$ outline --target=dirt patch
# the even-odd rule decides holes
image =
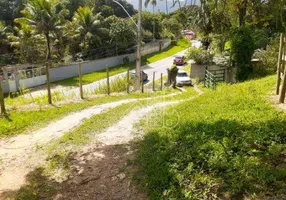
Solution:
[[[279,100],[280,96],[278,95],[273,95],[273,94],[268,98],[273,106],[279,110],[284,111],[286,111],[286,103],[282,104],[283,103],[279,103]]]
[[[134,159],[134,151],[135,147],[132,145],[106,145],[90,149],[88,153],[84,153],[76,156],[72,166],[73,170],[68,180],[59,186],[60,190],[53,197],[59,199],[94,199],[98,200],[117,199],[144,200],[148,199],[144,193],[139,191],[137,187],[132,182],[131,173],[133,169],[132,163]]]

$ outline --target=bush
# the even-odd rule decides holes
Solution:
[[[252,34],[253,35],[254,45],[254,49],[261,49],[261,48],[265,49],[269,41],[269,39],[265,31],[260,29],[255,29]]]
[[[278,62],[279,42],[279,36],[276,36],[275,38],[271,40],[270,44],[266,47],[266,50],[260,49],[256,50],[253,57],[257,59],[259,59],[259,64],[255,67],[254,72],[255,73],[254,76],[264,76],[270,74],[272,74],[276,72],[277,62]]]
[[[209,51],[201,49],[202,48],[190,48],[187,54],[187,57],[194,60],[196,63],[197,64],[202,65],[200,64],[205,64],[212,63],[214,55],[209,52]]]
[[[234,29],[232,32],[232,36],[231,43],[232,43],[231,47],[231,51],[233,56],[233,61],[234,59],[237,68],[237,72],[236,77],[238,81],[244,81],[248,79],[252,71],[251,66],[251,61],[254,51],[254,43],[251,30],[249,27],[243,26],[244,27],[239,27]]]

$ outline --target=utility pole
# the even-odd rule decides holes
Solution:
[[[166,10],[167,14],[169,14],[168,7],[168,0],[164,0],[166,1]]]
[[[142,14],[142,0],[139,0],[138,13],[138,18],[137,29],[138,27],[137,36],[137,48],[136,65],[136,90],[139,90],[140,88],[140,78],[141,72],[140,74],[141,66],[141,32]]]
[[[153,21],[153,41],[155,41],[155,21]],[[155,15],[155,4],[153,4],[153,15]]]

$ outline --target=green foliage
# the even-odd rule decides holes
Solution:
[[[163,36],[167,37],[171,37],[172,39],[176,39],[181,37],[181,31],[183,28],[182,24],[177,20],[174,18],[166,18],[162,21],[163,27],[164,25]]]
[[[126,76],[120,76],[110,81],[110,90],[113,94],[114,92],[116,93],[125,92],[127,89],[127,80]],[[98,88],[95,91],[96,94],[107,94],[108,89],[107,84],[108,83],[102,83],[104,84],[100,84]]]
[[[197,64],[201,65],[205,64],[212,63],[214,55],[207,50],[204,50],[200,48],[190,48],[187,53],[189,58],[194,60],[196,63]]]
[[[32,0],[27,3],[27,4],[24,10],[21,11],[24,17],[15,19],[15,22],[21,24],[27,24],[32,29],[45,36],[47,44],[47,59],[51,59],[52,54],[51,53],[51,38],[50,33],[55,32],[53,33],[59,32],[65,22],[65,17],[67,14],[67,10],[60,4],[58,0]]]
[[[265,101],[265,96],[272,89],[276,78],[272,76],[264,79],[238,84],[232,86],[226,85],[219,86],[217,91],[208,91],[203,95],[192,101],[185,102],[174,108],[170,108],[161,113],[156,114],[151,118],[152,124],[146,122],[146,128],[144,140],[139,145],[137,156],[138,170],[135,177],[146,188],[152,199],[223,199],[227,196],[230,199],[256,198],[268,196],[274,196],[280,193],[285,195],[286,175],[284,159],[285,145],[286,115],[278,111]]]
[[[101,36],[108,34],[108,31],[104,28],[100,27],[102,22],[100,13],[99,13],[95,15],[93,13],[93,8],[87,7],[79,7],[75,14],[74,13],[73,22],[75,25],[76,30],[75,28],[74,33],[76,38],[77,36],[81,42],[80,46],[85,53],[93,47],[95,47],[97,43],[101,43]]]
[[[253,33],[252,32],[254,43],[254,49],[257,49],[266,48],[269,42],[269,38],[268,35],[267,35],[265,30],[261,29],[255,29]]]
[[[127,20],[121,19],[118,18],[117,22],[111,23],[109,32],[110,36],[116,44],[126,47],[130,44],[134,44],[136,41],[135,42],[136,37],[136,34],[134,30],[134,24],[130,24]]]
[[[14,30],[16,34],[9,34],[8,38],[10,42],[11,47],[13,47],[16,54],[17,60],[18,63],[37,62],[39,62],[45,59],[45,53],[46,47],[45,38],[43,35],[35,33],[35,30],[28,24],[24,22],[25,23],[20,23],[15,26]]]
[[[238,81],[243,81],[247,79],[251,73],[252,72],[251,65],[251,61],[254,51],[254,42],[252,36],[252,31],[249,27],[243,26],[244,27],[235,28],[232,32],[231,42],[232,44],[231,49],[233,60],[235,61],[237,69],[237,74],[236,74]]]
[[[266,50],[262,49],[256,50],[254,54],[254,58],[259,59],[259,62],[255,65],[254,70],[254,74],[251,76],[263,76],[275,73],[277,69],[278,56],[279,48],[279,37],[277,34],[271,41],[269,45],[267,45]]]
[[[149,37],[150,40],[152,38],[153,30],[153,24],[155,24],[155,38],[157,39],[161,39],[162,37],[163,30],[162,21],[162,16],[159,14],[155,14],[146,11],[142,12],[142,26],[145,32],[150,33],[152,34],[145,34],[145,36],[143,31],[143,37],[145,37],[147,39],[146,37]],[[135,21],[136,20],[138,19],[138,15],[136,14],[134,17]]]

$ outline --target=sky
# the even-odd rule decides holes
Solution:
[[[160,9],[160,12],[166,12],[166,4],[165,0],[164,1],[158,0],[157,1],[157,6],[155,7],[155,11],[158,12],[159,12]],[[177,5],[173,8],[169,8],[172,6],[173,2],[174,1],[170,0],[168,2],[169,12],[171,12],[179,8],[179,6]],[[127,2],[131,3],[134,7],[136,10],[138,7],[138,0],[127,0]],[[153,8],[151,4],[146,8],[145,8],[144,4],[145,0],[141,0],[143,1],[143,10],[153,11]],[[185,4],[185,0],[181,0],[182,4],[180,5],[184,6]],[[190,5],[192,1],[193,0],[188,0],[187,3],[187,5]],[[199,0],[195,1],[198,2],[199,2]]]

